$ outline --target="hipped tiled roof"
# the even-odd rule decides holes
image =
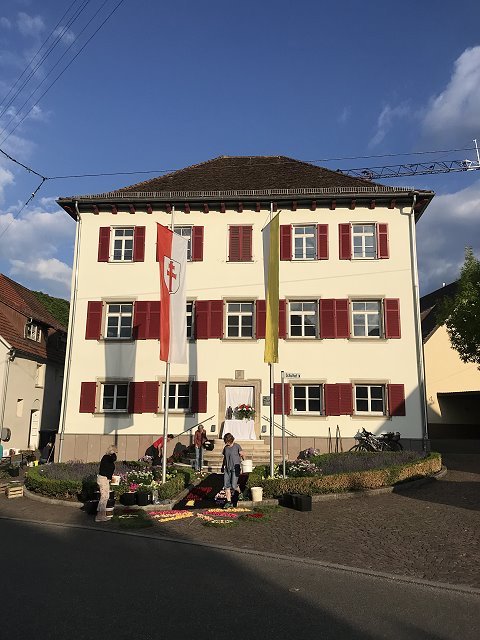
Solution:
[[[421,324],[423,342],[427,342],[440,325],[437,320],[436,313],[437,305],[446,297],[453,297],[457,290],[458,284],[457,280],[420,298]]]
[[[119,192],[212,191],[279,189],[346,187],[371,187],[376,185],[370,181],[348,176],[341,173],[283,156],[222,156],[177,171],[120,189]]]

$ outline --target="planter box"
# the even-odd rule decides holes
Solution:
[[[294,505],[293,494],[289,493],[286,493],[281,496],[280,501],[281,506],[288,508],[294,508]]]
[[[312,510],[312,496],[308,495],[300,494],[292,494],[293,506],[296,510],[304,512]]]
[[[151,494],[148,492],[137,492],[136,495],[136,501],[139,506],[147,506],[151,501]]]
[[[120,496],[120,501],[122,505],[127,506],[132,506],[136,504],[136,494],[133,492],[126,492]]]

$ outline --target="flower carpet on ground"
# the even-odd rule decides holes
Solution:
[[[228,527],[240,519],[246,519],[247,515],[255,519],[259,519],[263,517],[263,513],[259,512],[253,512],[249,509],[240,507],[233,507],[229,509],[207,509],[196,512],[184,509],[178,510],[149,511],[148,516],[156,523],[165,523],[192,518],[198,518],[205,526],[216,526],[220,527],[224,526]]]

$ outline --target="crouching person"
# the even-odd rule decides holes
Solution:
[[[100,498],[97,511],[96,522],[101,522],[108,521],[106,510],[110,492],[110,482],[115,470],[115,464],[117,457],[117,447],[112,445],[108,447],[107,451],[101,460],[99,470],[97,477],[97,482],[100,492]]]

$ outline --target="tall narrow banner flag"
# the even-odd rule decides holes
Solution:
[[[160,278],[160,360],[172,363],[187,363],[186,317],[186,304],[185,281],[188,239],[180,236],[161,224],[157,224],[157,256],[159,264]]]
[[[263,228],[263,243],[264,273],[266,304],[266,322],[265,339],[264,362],[269,363],[278,363],[279,315],[279,247],[280,243],[279,230],[279,213]]]

